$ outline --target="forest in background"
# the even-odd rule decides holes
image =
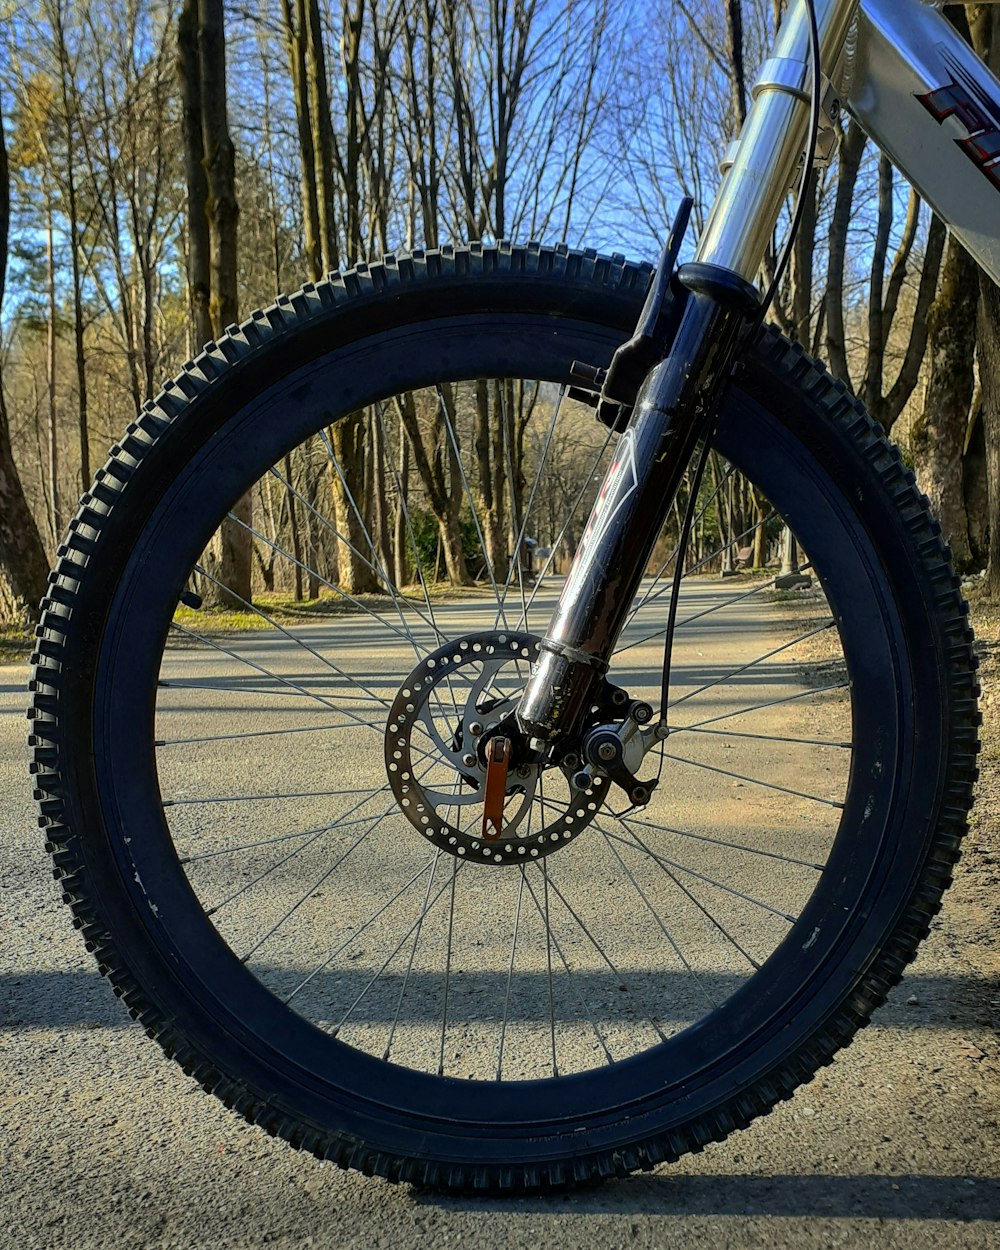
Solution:
[[[749,89],[784,5],[778,0],[332,0],[272,0],[224,7],[220,0],[40,0],[4,11],[0,28],[0,276],[0,557],[4,616],[31,616],[76,500],[138,409],[207,342],[280,292],[389,253],[471,239],[566,240],[653,259],[682,193],[692,194],[699,227],[717,182],[717,161],[745,117]],[[851,121],[842,120],[839,150],[810,180],[804,224],[773,315],[781,328],[827,362],[902,445],[937,510],[961,571],[989,570],[983,591],[1000,593],[1000,300],[966,255]],[[216,573],[238,600],[276,589],[315,599],[324,581],[354,594],[379,591],[378,569],[358,556],[366,528],[397,586],[412,581],[417,564],[456,585],[480,575],[469,527],[477,528],[497,575],[504,576],[553,400],[545,389],[482,383],[445,399],[474,469],[470,513],[433,395],[404,395],[388,410],[358,412],[295,452],[238,505],[215,546]],[[543,546],[561,537],[557,568],[571,556],[575,535],[558,533],[570,500],[587,487],[603,430],[595,424],[592,438],[556,438],[535,529]],[[728,560],[751,536],[755,564],[774,558],[777,538],[763,502],[738,480],[701,540]],[[994,67],[1000,63],[1000,13],[986,5],[954,6],[948,13]],[[345,543],[311,527],[310,506],[326,492]],[[404,533],[400,500],[407,499],[412,533]],[[276,569],[275,550],[297,556]]]

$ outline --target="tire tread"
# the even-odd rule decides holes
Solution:
[[[796,383],[816,408],[858,446],[897,505],[934,592],[941,634],[948,637],[947,677],[954,728],[945,769],[947,780],[938,825],[905,913],[850,995],[795,1055],[785,1057],[753,1085],[684,1127],[620,1151],[580,1155],[565,1165],[469,1168],[377,1152],[343,1134],[309,1129],[236,1079],[216,1069],[136,980],[99,913],[59,761],[69,749],[59,722],[64,650],[81,581],[96,557],[115,505],[139,466],[213,382],[237,367],[260,345],[273,342],[310,320],[338,315],[346,305],[441,282],[520,272],[642,295],[653,267],[586,250],[502,242],[387,255],[382,261],[330,276],[257,311],[200,352],[146,404],[98,473],[71,523],[50,581],[33,662],[30,747],[38,813],[56,878],[85,943],[131,1015],[183,1069],[249,1121],[337,1166],[449,1192],[506,1193],[569,1188],[669,1162],[723,1138],[786,1099],[849,1042],[900,979],[930,927],[959,854],[976,777],[979,718],[969,615],[937,524],[898,452],[840,380],[771,327],[762,331],[751,366]]]

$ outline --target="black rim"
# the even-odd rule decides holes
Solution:
[[[911,768],[901,749],[887,768],[886,745],[909,742],[909,675],[892,657],[904,654],[899,627],[868,539],[853,512],[844,514],[833,481],[836,465],[824,473],[779,420],[748,400],[730,404],[719,426],[718,445],[780,504],[823,575],[830,602],[842,606],[841,635],[854,686],[854,717],[867,731],[856,739],[855,778],[829,870],[790,934],[759,973],[710,1017],[647,1052],[609,1068],[526,1084],[442,1079],[379,1062],[328,1037],[280,1005],[233,957],[201,909],[175,859],[161,814],[151,801],[157,790],[151,743],[155,685],[164,633],[177,593],[219,511],[196,500],[235,497],[249,479],[327,418],[323,368],[349,372],[354,389],[349,406],[386,389],[370,342],[325,364],[306,367],[279,386],[296,396],[278,420],[274,395],[264,395],[193,458],[190,473],[168,492],[129,560],[110,614],[96,685],[104,695],[94,715],[99,792],[111,826],[130,831],[129,844],[116,843],[120,872],[159,948],[181,960],[186,985],[237,1043],[264,1055],[283,1073],[288,1090],[310,1088],[324,1102],[341,1103],[340,1093],[370,1101],[372,1113],[400,1123],[459,1122],[470,1135],[518,1136],[521,1123],[549,1123],[561,1130],[586,1119],[595,1145],[614,1138],[623,1107],[638,1099],[673,1120],[723,1076],[729,1092],[743,1063],[759,1072],[761,1050],[796,1011],[787,990],[794,979],[803,1005],[809,1002],[808,1034],[823,1003],[838,1003],[853,973],[843,967],[843,948],[857,937],[864,920],[856,914],[868,875],[888,872],[888,857],[873,854],[873,841],[892,848],[898,840],[892,800]],[[610,353],[618,336],[586,323],[518,316],[511,317],[509,336],[487,317],[488,336],[468,319],[386,333],[378,347],[399,364],[409,386],[432,381],[443,372],[433,342],[453,352],[460,341],[469,378],[516,360],[521,374],[561,381],[566,360]],[[891,891],[880,906],[891,910]]]

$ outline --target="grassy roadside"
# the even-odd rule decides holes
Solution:
[[[972,622],[976,633],[976,650],[979,655],[983,721],[983,762],[1000,766],[1000,604],[980,598],[974,591],[970,597]],[[331,593],[297,603],[291,595],[261,593],[255,604],[277,624],[287,628],[361,612],[362,606],[382,610],[392,601],[385,595],[359,595],[355,604]],[[191,609],[181,605],[174,616],[180,626],[214,638],[236,632],[271,629],[269,622],[256,612],[234,612],[217,609]],[[810,593],[773,591],[766,594],[767,601],[780,605],[799,630],[811,618],[819,620],[824,610],[820,596]],[[30,655],[34,640],[32,630],[13,625],[0,626],[0,666],[25,663]],[[435,583],[426,589],[432,603],[458,603],[471,597],[488,598],[493,594],[489,586],[456,590],[447,583]],[[415,585],[402,588],[404,596],[421,605],[424,601],[424,589]]]

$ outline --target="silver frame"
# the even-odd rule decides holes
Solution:
[[[918,98],[957,81],[978,105],[978,111],[1000,136],[1000,83],[929,0],[815,0],[822,66],[822,123],[829,135],[843,106],[895,164],[995,281],[1000,282],[1000,157],[994,179],[959,145],[971,132],[957,115],[938,120]],[[807,136],[811,82],[807,11],[804,3],[792,3],[781,26],[773,56],[764,65],[753,89],[754,101],[698,245],[696,260],[730,269],[752,282],[756,277],[786,197],[800,169]]]
[[[967,82],[969,91],[990,102],[1000,130],[1000,83],[937,8],[921,0],[861,0],[854,31],[856,47],[846,103],[849,112],[931,206],[993,279],[1000,283],[1000,190],[960,147],[958,141],[969,137],[969,130],[955,116],[939,124],[917,98],[958,78]]]

